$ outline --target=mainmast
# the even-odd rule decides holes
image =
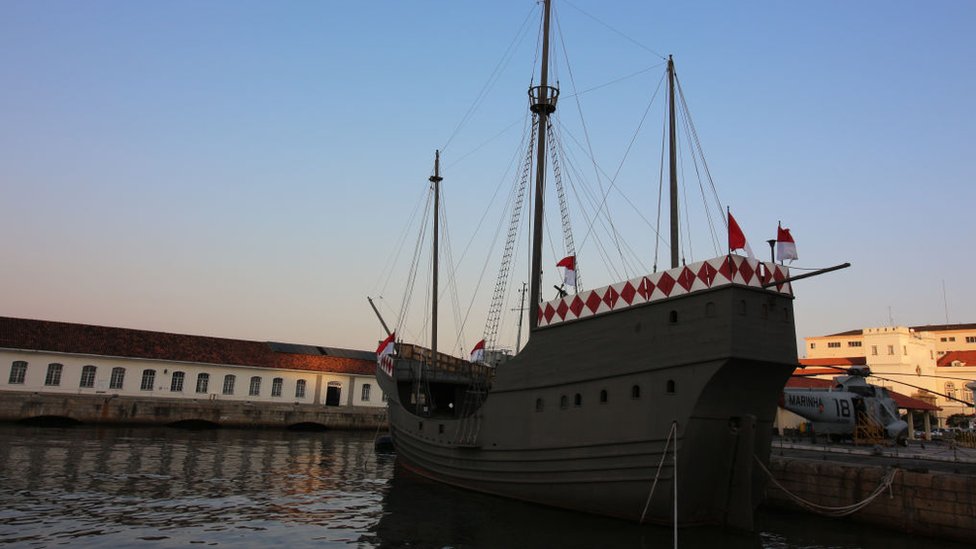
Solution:
[[[548,117],[555,111],[559,88],[548,86],[549,45],[551,0],[544,0],[543,41],[541,63],[540,85],[529,89],[531,111],[538,116],[538,126],[537,162],[533,232],[532,255],[530,278],[530,305],[528,309],[530,324],[530,333],[538,327],[538,309],[540,302],[540,292],[542,268],[542,239],[544,215],[544,201],[546,158],[546,138]]]
[[[442,179],[439,175],[439,149],[435,153],[435,162],[434,173],[428,180],[433,183],[434,191],[433,239],[432,270],[432,317],[431,326],[432,330],[431,341],[431,368],[434,369],[437,365],[437,338],[438,316],[438,273],[439,269],[438,265],[439,237],[439,184]]]
[[[670,232],[671,268],[679,267],[679,239],[678,194],[676,148],[676,140],[675,136],[676,126],[675,105],[674,66],[672,57],[669,55],[667,68],[669,92],[669,141],[670,163]]]

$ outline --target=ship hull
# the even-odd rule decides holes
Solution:
[[[754,510],[760,502],[765,479],[755,461],[768,462],[777,397],[797,362],[791,296],[758,288],[729,285],[538,329],[522,353],[498,368],[491,389],[478,410],[463,418],[457,397],[448,396],[431,403],[425,413],[414,413],[404,375],[376,374],[389,400],[391,431],[401,465],[424,476],[460,487],[536,503],[643,522],[669,523],[676,519],[681,524],[721,524],[751,530]],[[410,367],[402,365],[397,374],[410,373]]]

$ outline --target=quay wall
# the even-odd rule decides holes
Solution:
[[[972,543],[976,542],[976,476],[914,469],[897,468],[891,487],[862,509],[849,516],[853,520],[869,523],[910,533]],[[873,493],[881,483],[886,471],[884,467],[789,458],[772,456],[770,470],[775,479],[789,492],[815,504],[836,507],[848,506],[862,501]],[[766,491],[765,505],[793,509],[803,509],[778,487],[770,483]]]
[[[386,409],[360,406],[329,406],[294,403],[276,403],[223,400],[132,397],[119,395],[49,394],[27,392],[3,391],[0,395],[0,420],[9,422],[45,418],[64,418],[88,424],[168,425],[184,422],[204,422],[223,427],[267,428],[285,428],[302,424],[319,426],[329,429],[377,429],[387,424]]]

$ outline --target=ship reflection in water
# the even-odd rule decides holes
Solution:
[[[472,547],[672,547],[672,531],[663,527],[641,527],[625,522],[540,507],[458,490],[395,469],[393,456],[373,454],[372,433],[305,433],[270,431],[189,431],[155,428],[35,428],[0,425],[0,544],[39,547],[64,544],[91,547],[205,545],[245,546]],[[848,522],[820,520],[802,515],[762,513],[758,517],[759,534],[750,535],[714,529],[681,529],[679,547],[784,548],[853,548],[920,549],[953,547],[943,542],[909,537]]]

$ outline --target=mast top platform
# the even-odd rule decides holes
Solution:
[[[530,111],[537,114],[544,113],[548,115],[553,113],[556,109],[556,105],[559,93],[558,87],[552,86],[534,86],[529,88],[528,93],[530,100]]]

